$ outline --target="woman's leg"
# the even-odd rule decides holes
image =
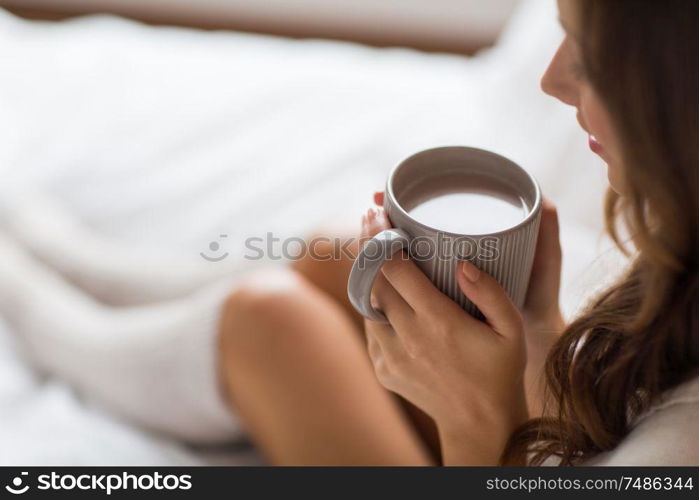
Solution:
[[[395,465],[429,464],[431,459],[421,439],[395,399],[378,384],[356,326],[348,314],[334,299],[297,273],[277,271],[258,275],[238,287],[229,297],[221,323],[222,376],[232,403],[248,431],[272,464]]]
[[[181,299],[150,306],[114,308],[103,305],[65,281],[51,269],[34,260],[20,247],[0,233],[0,315],[14,334],[23,355],[38,372],[70,384],[81,397],[108,410],[115,415],[156,431],[194,443],[219,443],[243,437],[240,426],[226,403],[216,372],[218,327],[222,306],[230,289],[230,283],[215,284]]]
[[[81,396],[130,421],[194,443],[217,443],[241,436],[235,415],[223,396],[230,395],[264,450],[277,463],[424,463],[428,460],[419,440],[392,397],[377,384],[358,333],[342,308],[311,284],[289,271],[270,271],[271,278],[240,285],[230,294],[230,284],[221,283],[184,298],[152,306],[113,308],[102,305],[29,256],[12,241],[0,235],[0,313],[14,331],[29,361],[41,372],[71,384]]]
[[[355,322],[363,338],[363,318],[350,303],[347,293],[347,283],[352,266],[359,250],[359,243],[357,239],[347,235],[347,231],[342,228],[338,228],[334,230],[318,231],[306,239],[308,250],[303,256],[292,263],[292,269],[303,276],[340,305]]]
[[[189,340],[205,336],[217,319],[217,298],[195,299],[187,295],[210,282],[218,273],[203,272],[199,266],[173,266],[158,253],[157,259],[150,259],[141,252],[113,244],[86,230],[48,199],[35,198],[16,205],[25,207],[15,212],[13,233],[36,254],[100,299],[113,304],[131,304],[183,297],[179,300],[148,307],[113,310],[102,306],[65,283],[46,269],[13,275],[25,282],[11,293],[13,300],[37,293],[30,308],[24,301],[18,329],[29,340],[35,361],[42,369],[74,384],[80,393],[103,404],[114,411],[148,426],[195,441],[207,441],[231,431],[227,425],[210,425],[191,408],[182,408],[186,401],[178,401],[166,389],[176,381],[191,380],[194,393],[197,382],[215,367],[172,359],[174,352],[186,353]],[[295,266],[332,298],[325,297],[324,305],[340,303],[358,326],[361,322],[346,299],[345,286],[351,263],[345,256],[339,263],[324,261],[299,263]],[[384,402],[379,412],[389,423],[392,419],[386,416],[386,401],[396,414],[394,399],[378,388]],[[232,294],[227,311],[244,307],[247,302],[232,298],[247,294],[237,290]],[[372,375],[370,397],[376,397],[377,385],[370,366],[365,359],[363,371]],[[224,380],[228,380],[234,354],[225,358]],[[346,328],[339,331],[350,332],[355,344],[361,333],[357,328]],[[190,377],[182,373],[181,364],[198,367]],[[323,410],[324,404],[307,407],[310,413]],[[219,420],[228,420],[225,410],[215,412]],[[153,350],[147,353],[134,334]],[[358,388],[367,377],[361,377],[354,386]],[[415,454],[402,454],[412,462]],[[202,437],[198,432],[204,427],[209,427]],[[414,435],[409,427],[402,434]],[[354,355],[349,355],[349,365],[353,365]],[[220,332],[230,332],[229,325]],[[197,295],[207,297],[204,290]],[[6,283],[5,291],[13,287]],[[193,342],[200,347],[206,343]],[[152,264],[144,266],[144,259]],[[358,351],[364,355],[363,345]]]
[[[323,291],[347,312],[357,326],[357,332],[364,342],[364,319],[352,306],[347,295],[347,284],[351,268],[358,253],[360,243],[356,237],[349,236],[347,229],[339,227],[316,231],[307,241],[313,245],[313,251],[307,253],[293,264],[293,269]],[[398,396],[395,397],[430,450],[434,459],[438,460],[441,455],[438,432],[433,420],[421,410]]]
[[[2,230],[39,260],[57,271],[68,280],[105,304],[120,306],[139,305],[172,300],[188,295],[214,281],[233,274],[236,270],[226,262],[210,263],[201,258],[198,254],[184,255],[166,248],[139,247],[105,237],[85,226],[57,200],[48,195],[30,190],[18,189],[14,191],[3,191],[0,195],[0,224]]]

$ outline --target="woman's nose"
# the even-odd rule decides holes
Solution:
[[[574,78],[567,73],[571,72],[565,69],[570,66],[565,63],[564,56],[559,49],[541,79],[541,87],[543,92],[556,98],[566,104],[573,106],[578,106],[578,93]]]

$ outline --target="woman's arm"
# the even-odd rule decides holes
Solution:
[[[543,415],[545,410],[547,415],[554,415],[554,409],[550,407],[544,409],[544,400],[546,384],[545,369],[546,358],[551,348],[565,328],[565,323],[561,315],[545,322],[537,323],[525,323],[525,331],[527,350],[527,365],[525,371],[525,391],[530,417],[535,418]]]
[[[526,300],[522,312],[524,323],[527,352],[527,365],[525,373],[525,388],[530,417],[541,416],[544,410],[543,403],[545,384],[545,362],[549,351],[565,328],[565,322],[560,310],[559,299],[562,255],[559,236],[559,225],[556,207],[545,198],[542,207],[542,214],[535,256]],[[547,413],[551,414],[551,408],[547,408]]]
[[[446,466],[494,466],[500,464],[500,456],[505,447],[508,440],[515,428],[527,420],[527,414],[524,410],[521,414],[513,413],[502,414],[504,418],[499,419],[492,415],[487,425],[483,425],[483,422],[461,422],[457,425],[451,426],[442,425],[439,429],[439,433],[442,453],[442,463]],[[525,410],[525,406],[520,407]]]

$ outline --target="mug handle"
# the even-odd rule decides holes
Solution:
[[[377,322],[388,323],[386,316],[379,310],[373,307],[371,303],[371,292],[375,281],[383,265],[395,252],[409,249],[410,241],[407,233],[400,229],[393,228],[382,231],[367,241],[359,253],[352,267],[348,282],[348,297],[354,308],[366,318]]]

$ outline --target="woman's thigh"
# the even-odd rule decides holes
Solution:
[[[352,319],[356,326],[356,331],[364,342],[364,319],[352,306],[347,295],[347,283],[351,269],[360,247],[360,241],[351,235],[350,231],[338,227],[317,231],[307,238],[308,250],[301,259],[294,262],[292,268],[336,301],[347,313]],[[436,427],[432,419],[418,408],[398,396],[394,396],[435,457],[440,456],[439,439]]]
[[[339,229],[335,231],[330,230],[326,232],[319,231],[306,238],[307,250],[302,257],[292,263],[292,268],[340,304],[358,326],[362,326],[363,322],[361,315],[353,308],[347,295],[347,283],[352,266],[359,250],[359,243],[357,238]]]
[[[360,333],[345,309],[308,279],[295,272],[277,270],[256,275],[233,291],[227,302],[220,329],[221,374],[225,390],[248,431],[271,463],[278,464],[426,464],[430,461],[424,445],[398,402],[378,384]]]

